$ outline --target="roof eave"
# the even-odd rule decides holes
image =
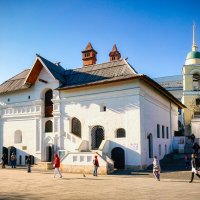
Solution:
[[[101,82],[97,83],[97,82],[85,84],[83,85],[70,86],[68,87],[58,88],[56,89],[61,91],[64,90],[69,90],[73,89],[82,88],[100,85],[103,85],[111,83],[121,82],[131,80],[137,79],[141,79],[146,82],[147,82],[153,87],[159,90],[162,94],[173,102],[180,108],[185,108],[187,107],[183,104],[177,99],[169,92],[164,88],[147,76],[142,74],[143,75],[139,74],[133,77],[129,77],[124,79],[116,80],[109,80],[105,82]]]

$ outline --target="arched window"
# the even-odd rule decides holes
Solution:
[[[48,120],[45,124],[45,132],[53,132],[53,124],[51,120]]]
[[[153,137],[151,133],[147,136],[148,142],[148,146],[149,158],[153,158]]]
[[[125,129],[121,128],[119,128],[118,130],[117,128],[116,137],[119,138],[126,137]]]
[[[51,89],[49,90],[45,93],[45,117],[52,117],[53,115],[52,116],[53,108],[53,104],[52,100],[53,96],[53,92]]]
[[[160,157],[162,153],[161,150],[161,144],[159,144],[159,155]]]
[[[22,132],[20,130],[16,130],[14,134],[14,143],[22,143]]]
[[[193,90],[197,91],[200,90],[200,75],[196,73],[194,74],[193,75]]]
[[[165,143],[165,154],[167,154],[167,145]]]
[[[81,137],[81,124],[80,120],[74,117],[72,120],[72,133],[79,137]]]

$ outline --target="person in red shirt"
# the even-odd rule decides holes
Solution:
[[[94,167],[94,169],[93,176],[97,176],[97,173],[99,165],[98,158],[97,160],[97,155],[95,155],[95,157],[93,161]]]
[[[59,169],[60,167],[60,159],[58,155],[59,154],[55,154],[54,161],[54,168],[55,166],[54,175],[54,179],[56,175],[57,172],[60,176],[61,179],[62,177],[62,175]]]

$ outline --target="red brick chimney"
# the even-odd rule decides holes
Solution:
[[[97,53],[93,48],[90,42],[89,42],[85,49],[85,50],[82,51],[82,55],[83,65],[86,66],[96,64],[97,59],[96,56]]]
[[[116,44],[114,44],[114,45],[111,52],[109,53],[110,59],[110,61],[117,60],[119,60],[121,57],[121,55],[118,50],[116,46]]]

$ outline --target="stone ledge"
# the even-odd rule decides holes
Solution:
[[[87,166],[81,165],[83,166],[77,165],[61,165],[61,170],[62,172],[73,173],[91,174],[93,174],[94,167],[92,166]],[[98,170],[98,174],[103,175],[107,175],[108,173],[107,167],[99,167]]]

